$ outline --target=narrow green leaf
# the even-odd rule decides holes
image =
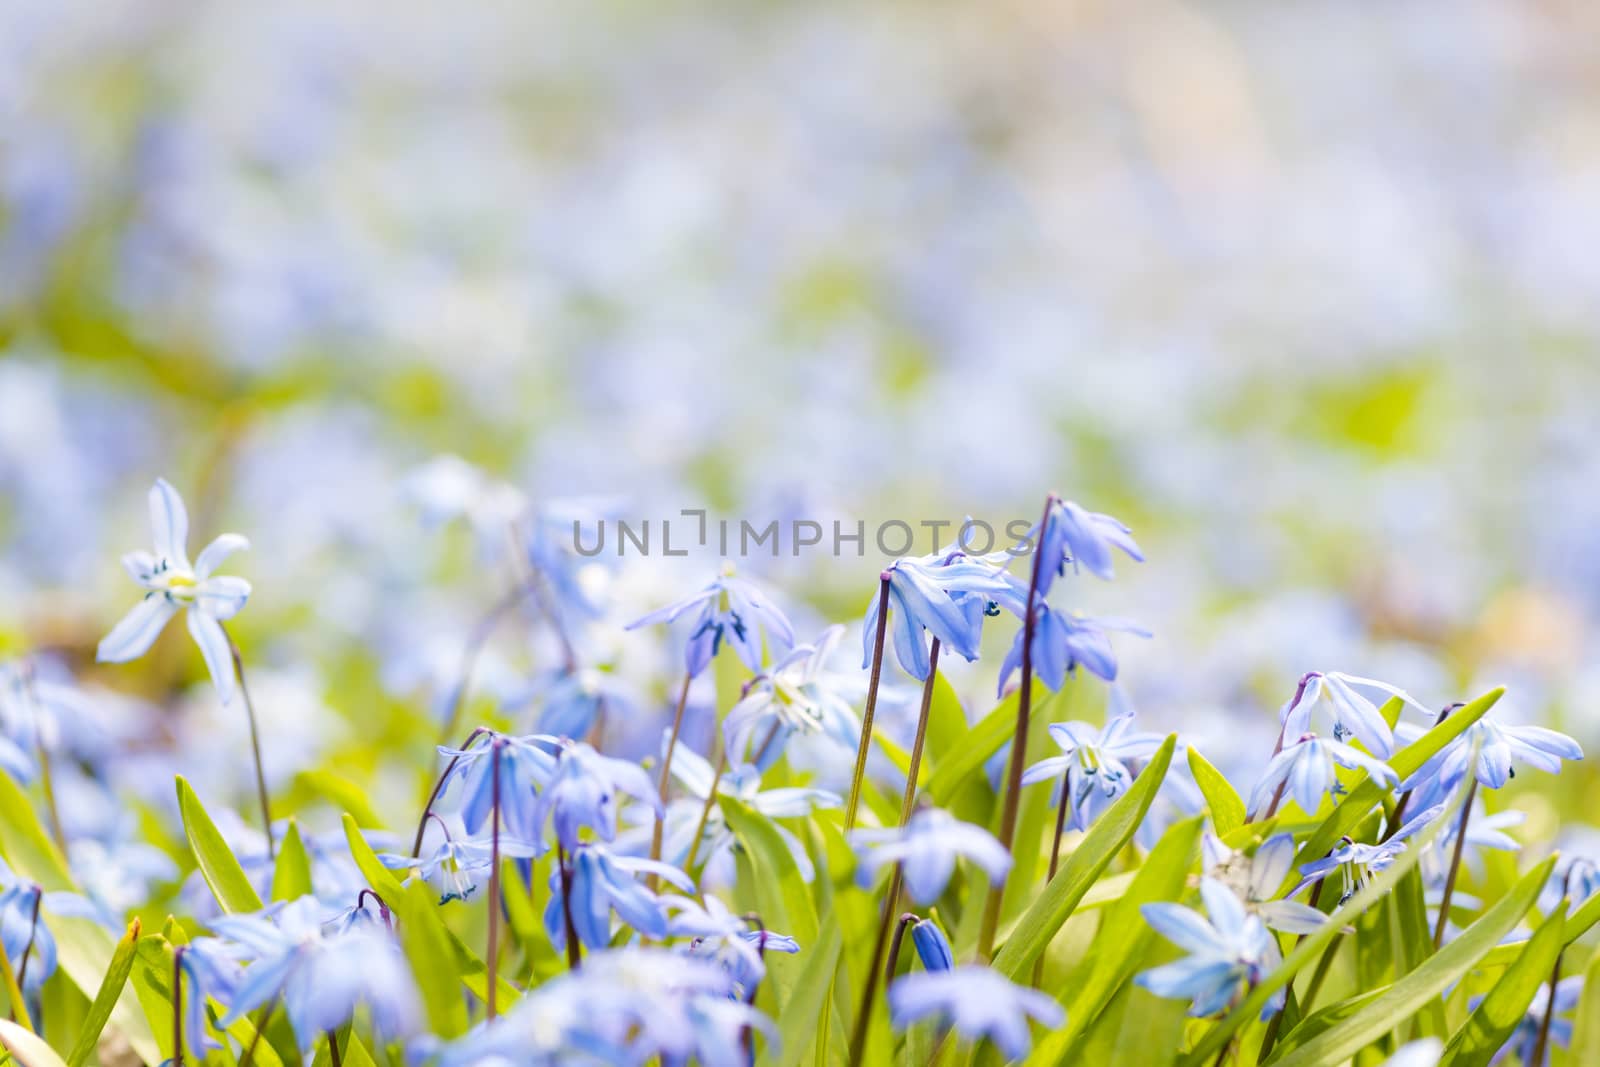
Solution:
[[[279,844],[272,885],[272,898],[277,901],[294,900],[313,892],[310,862],[295,820],[291,819],[283,839]]]
[[[1206,801],[1216,833],[1220,836],[1231,832],[1244,824],[1247,814],[1245,804],[1228,779],[1191,746],[1187,751],[1188,764],[1199,788]]]
[[[442,924],[424,921],[406,921],[406,917],[419,916],[437,911],[436,895],[422,879],[410,883],[404,890],[403,899],[390,902],[403,917],[398,927],[401,945],[410,964],[425,1008],[431,1032],[447,1039],[458,1036],[466,1030],[468,1021],[452,947]]]
[[[1600,950],[1592,955],[1585,971],[1583,989],[1575,1016],[1575,1026],[1569,1061],[1576,1064],[1589,1064],[1600,1063]]]
[[[262,901],[186,779],[179,775],[176,779],[178,800],[186,835],[203,877],[224,912],[231,913],[245,913],[259,911],[263,906]]]
[[[1522,1020],[1540,986],[1548,980],[1562,949],[1565,905],[1559,907],[1539,926],[1516,961],[1492,987],[1449,1043],[1441,1062],[1449,1067],[1485,1067]]]
[[[955,748],[943,753],[927,783],[927,792],[937,805],[946,806],[957,791],[979,773],[984,763],[1008,741],[1015,736],[1018,694],[1013,691],[965,733]],[[1035,685],[1033,710],[1038,711],[1050,692],[1041,685]]]
[[[22,1026],[12,1021],[0,1019],[0,1043],[22,1067],[67,1067],[47,1042]]]
[[[1014,981],[1019,982],[1071,914],[1088,889],[1133,836],[1165,778],[1178,738],[1170,734],[1126,793],[1094,823],[1057,873],[1029,908],[993,961],[994,970]]]
[[[1549,858],[1522,877],[1510,891],[1463,932],[1415,970],[1393,984],[1386,994],[1347,1020],[1294,1049],[1287,1056],[1268,1060],[1283,1067],[1302,1067],[1341,1062],[1410,1016],[1472,969],[1479,959],[1515,926],[1535,902],[1548,879],[1555,857]],[[1420,845],[1414,844],[1408,851],[1420,851]]]
[[[718,802],[729,827],[738,839],[753,872],[753,883],[749,888],[755,893],[755,903],[765,928],[794,937],[802,946],[817,944],[819,924],[814,905],[789,846],[770,819],[730,796],[721,795]],[[768,969],[779,1000],[781,1018],[783,1008],[794,995],[805,968],[803,959],[782,956],[768,956]]]
[[[102,983],[91,1004],[82,1029],[67,1058],[68,1067],[82,1067],[94,1052],[104,1029],[127,981],[137,952],[140,928],[139,920],[135,918],[129,925],[126,935],[118,943]]]
[[[1600,893],[1592,896],[1566,918],[1563,931],[1563,947],[1568,948],[1600,922]],[[1485,969],[1510,967],[1520,955],[1525,942],[1513,942],[1498,946],[1485,956],[1479,966]]]
[[[842,936],[838,922],[829,921],[823,926],[818,943],[811,945],[802,944],[801,952],[805,959],[800,979],[792,989],[780,1015],[780,1039],[776,1057],[767,1056],[783,1067],[797,1067],[808,1055],[826,1004],[842,950]]]
[[[362,828],[379,829],[383,824],[366,792],[353,781],[325,770],[309,770],[296,774],[289,788],[289,800],[301,806],[318,801],[326,802],[338,810],[351,814]],[[287,810],[296,810],[295,806]]]
[[[932,699],[930,705],[925,757],[926,761],[936,767],[940,759],[956,752],[959,748],[969,728],[961,703],[953,687],[942,672],[935,675]]]

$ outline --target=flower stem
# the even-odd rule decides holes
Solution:
[[[11,1006],[11,1018],[30,1032],[34,1030],[17,976],[10,963],[9,957],[4,950],[0,948],[0,979],[3,983]]]
[[[419,857],[428,818],[432,813],[432,808],[441,794],[449,778],[451,772],[460,760],[461,756],[453,756],[437,780],[425,804],[418,826],[411,855],[413,859]],[[491,732],[487,727],[479,726],[471,732],[459,748],[464,751],[469,748],[478,737]]]
[[[1529,1062],[1531,1067],[1537,1067],[1544,1064],[1552,1017],[1555,1013],[1555,996],[1561,973],[1563,952],[1558,949],[1549,981],[1549,992],[1539,1026],[1533,1052]],[[1573,875],[1579,864],[1575,862],[1569,865],[1563,880],[1563,896],[1558,906],[1571,904],[1571,882]]]
[[[911,816],[918,786],[918,781],[930,715],[932,698],[937,675],[941,644],[937,636],[931,642],[928,674],[924,683],[918,719],[908,766],[907,778],[900,818],[900,825],[904,826]]]
[[[1070,806],[1070,767],[1063,771],[1047,877],[1047,885],[1057,874],[1061,842],[1064,835],[1067,813]],[[1036,987],[1041,984],[1045,957],[1042,951],[1034,965],[1032,980],[1032,985]]]
[[[1026,749],[1031,709],[1033,673],[1032,642],[1035,629],[1036,607],[1043,554],[1040,550],[1055,497],[1052,493],[1047,497],[1039,528],[1041,545],[1035,545],[1028,591],[1021,657],[1021,675],[1016,724],[1008,768],[1007,780],[998,839],[1009,854],[1013,845],[1020,802],[1021,780],[1026,760]],[[978,942],[978,959],[986,964],[992,956],[1004,894],[1004,881],[991,885],[983,913]]]
[[[884,967],[884,978],[886,985],[892,981],[897,968],[899,954],[906,929],[920,920],[918,915],[909,911],[901,914],[897,922]]]
[[[854,828],[873,730],[875,711],[881,675],[888,615],[891,577],[885,570],[880,575],[880,585],[877,622],[868,688],[852,782],[845,814],[844,827],[846,832]]]
[[[35,885],[33,889],[34,900],[32,905],[28,939],[19,960],[17,975],[18,983],[25,984],[31,951],[35,943],[39,921],[40,908],[43,890]]]
[[[1467,793],[1463,804],[1450,866],[1448,870],[1432,944],[1436,950],[1440,947],[1448,920],[1451,903],[1463,854],[1468,822],[1470,818],[1477,785],[1476,776],[1468,778]]]
[[[342,1063],[341,1054],[339,1048],[337,1035],[334,1030],[330,1029],[325,1032],[328,1048],[331,1067],[341,1067]],[[493,989],[491,985],[490,990],[492,996]]]
[[[557,857],[563,901],[563,918],[569,971],[576,971],[581,963],[581,951],[572,917],[571,904],[572,873],[568,864],[564,847],[557,841]]]
[[[447,743],[458,729],[458,719],[474,674],[476,663],[489,639],[504,617],[535,590],[532,579],[517,585],[491,607],[475,624],[463,649],[456,682],[446,709],[440,744]]]
[[[694,832],[690,840],[689,848],[682,869],[687,873],[691,871],[698,853],[700,841],[708,824],[710,812],[716,800],[721,779],[725,774],[727,766],[727,753],[724,747],[720,754],[716,769]]]
[[[499,948],[498,927],[501,907],[500,870],[501,775],[500,768],[502,741],[498,736],[492,743],[491,758],[492,790],[491,813],[491,862],[488,893],[489,912],[485,961],[487,970],[486,979],[486,992],[487,1018],[491,1021],[496,1017],[497,977]],[[336,1049],[336,1044],[330,1032],[330,1048]],[[337,1066],[337,1054],[335,1050],[334,1061]]]
[[[173,949],[172,996],[173,1024],[173,1067],[182,1067],[184,1061],[183,1032],[184,1011],[182,1001],[182,983],[181,960],[186,946],[179,945]]]
[[[258,722],[248,688],[241,650],[226,627],[219,621],[227,640],[248,722],[259,803],[261,808],[268,849],[269,860],[276,860],[275,841],[259,736]]]
[[[248,1067],[252,1061],[257,1047],[262,1039],[266,1025],[270,1020],[280,1001],[280,996],[274,995],[256,1021],[253,1035],[239,1062],[239,1067]]]
[[[685,712],[692,676],[686,673],[677,703],[667,746],[662,758],[659,778],[658,795],[664,810],[667,798],[670,771]],[[659,861],[663,842],[664,820],[658,817],[653,824],[650,857],[651,861]],[[653,873],[649,878],[653,887],[659,881]]]
[[[902,877],[901,866],[897,863],[891,876],[873,950],[863,988],[862,999],[852,1032],[849,1061],[852,1067],[858,1067],[862,1062],[880,971],[883,966],[889,938],[889,932],[901,887]]]

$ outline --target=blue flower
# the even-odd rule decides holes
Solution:
[[[389,869],[414,869],[438,894],[438,903],[442,905],[457,900],[465,900],[475,892],[480,881],[487,878],[492,867],[493,843],[489,838],[458,840],[446,837],[427,857],[417,858],[389,853],[380,853],[378,859]],[[499,841],[499,851],[502,858],[524,859],[534,857],[542,851],[538,846],[504,833]]]
[[[1065,1023],[1065,1013],[1060,1004],[1040,991],[1012,983],[987,967],[966,965],[943,970],[911,972],[894,981],[887,993],[894,1027],[903,1030],[919,1020],[931,1017],[952,1025],[961,1036],[973,1042],[988,1037],[1008,1060],[1021,1060],[1031,1050],[1030,1018],[1053,1030]]]
[[[187,556],[188,517],[181,496],[164,480],[158,479],[148,496],[156,551],[129,553],[122,558],[123,567],[137,583],[150,591],[98,645],[97,659],[102,662],[127,662],[142,655],[177,611],[185,609],[188,628],[201,651],[211,677],[224,704],[230,703],[238,687],[229,642],[220,623],[233,617],[244,605],[252,589],[245,579],[212,575],[213,570],[231,553],[249,547],[246,537],[227,532],[210,543],[192,565]]]
[[[1299,869],[1304,879],[1295,889],[1296,893],[1338,869],[1342,871],[1344,883],[1338,903],[1342,905],[1373,876],[1388,868],[1405,849],[1407,840],[1435,821],[1445,811],[1445,805],[1441,804],[1416,814],[1386,840],[1376,844],[1362,843],[1345,838],[1342,844],[1323,858],[1301,865]]]
[[[106,918],[98,907],[80,895],[64,891],[44,891],[40,886],[22,879],[0,860],[0,943],[28,997],[37,996],[44,982],[55,972],[57,965],[57,946],[53,935],[41,916],[41,912],[67,917],[81,918],[104,924]]]
[[[914,946],[925,970],[932,971],[945,971],[953,969],[955,964],[952,947],[942,929],[934,920],[925,918],[918,921],[913,925],[911,933]]]
[[[456,760],[446,775],[445,789],[456,780],[461,780],[460,816],[468,834],[476,836],[489,820],[494,801],[494,779],[495,751],[499,752],[501,822],[505,832],[528,843],[538,843],[541,839],[537,791],[548,783],[556,771],[556,750],[561,744],[560,739],[546,735],[511,736],[484,729],[464,750],[441,746],[437,751]]]
[[[421,1015],[421,1006],[405,959],[393,938],[367,924],[328,923],[325,905],[309,896],[259,912],[226,916],[211,921],[212,932],[234,943],[249,962],[218,1026],[222,1030],[280,995],[300,1048],[308,1051],[325,1032],[347,1023],[360,1003],[366,1005],[374,1026],[387,1040],[412,1034]]]
[[[1127,526],[1111,516],[1087,511],[1075,502],[1055,499],[1049,509],[1037,549],[1043,556],[1039,563],[1039,597],[1047,594],[1055,577],[1064,573],[1068,565],[1084,568],[1103,580],[1113,579],[1113,549],[1120,550],[1133,560],[1143,562],[1144,556]]]
[[[621,920],[640,934],[658,940],[668,936],[669,920],[661,898],[633,878],[636,873],[654,873],[687,892],[694,892],[693,882],[681,871],[668,863],[615,855],[597,844],[582,844],[567,855],[570,886],[563,890],[563,873],[558,867],[550,876],[551,897],[544,914],[544,927],[558,950],[566,945],[564,891],[570,895],[571,924],[581,943],[592,949],[607,946],[611,940],[610,914],[614,909]]]
[[[1398,783],[1398,776],[1387,764],[1338,741],[1306,735],[1273,757],[1251,795],[1249,809],[1253,816],[1262,811],[1281,789],[1296,801],[1308,816],[1316,813],[1325,794],[1340,795],[1345,791],[1337,776],[1336,765],[1351,769],[1365,770],[1375,782]]]
[[[573,670],[560,670],[543,679],[539,686],[544,699],[537,726],[540,734],[576,739],[586,737],[593,728],[603,706],[622,719],[631,718],[635,710],[631,696],[623,685],[610,673],[589,668],[581,668]]]
[[[602,756],[586,743],[565,741],[558,750],[555,768],[535,802],[532,820],[541,837],[546,818],[552,817],[557,839],[569,851],[578,847],[580,829],[590,827],[601,840],[614,841],[617,827],[617,793],[625,793],[653,807],[657,819],[663,816],[663,811],[656,787],[642,767],[629,761]]]
[[[992,884],[1003,881],[1011,865],[1011,856],[993,835],[977,826],[959,821],[941,809],[926,807],[914,813],[905,826],[897,829],[863,829],[851,831],[850,839],[858,857],[857,882],[867,888],[884,864],[900,864],[908,893],[918,904],[930,904],[943,892],[955,868],[957,857],[965,857],[986,871]]]
[[[768,671],[752,680],[735,706],[729,712],[723,724],[726,748],[733,759],[752,761],[759,770],[766,771],[782,753],[789,738],[796,734],[827,737],[845,750],[854,750],[860,731],[860,721],[842,690],[853,685],[855,681],[828,672],[827,665],[845,629],[837,624],[825,630],[813,644],[797,646]]]
[[[794,938],[763,929],[752,929],[747,921],[733,914],[718,897],[707,893],[702,904],[690,898],[673,895],[662,897],[662,904],[674,913],[669,921],[669,935],[693,937],[687,951],[692,956],[714,960],[731,973],[740,999],[749,999],[766,973],[764,958],[766,952],[799,953],[800,947]]]
[[[1046,780],[1057,781],[1065,774],[1070,804],[1072,830],[1085,830],[1130,786],[1134,773],[1127,765],[1127,761],[1148,759],[1159,747],[1163,740],[1160,734],[1133,731],[1134,714],[1130,711],[1114,716],[1103,729],[1081,722],[1051,723],[1049,732],[1064,754],[1042,760],[1027,769],[1022,779],[1024,785]]]
[[[1309,672],[1302,680],[1295,694],[1281,711],[1280,718],[1285,736],[1296,736],[1313,731],[1312,715],[1315,711],[1325,710],[1331,715],[1334,738],[1342,742],[1353,736],[1361,740],[1373,754],[1386,759],[1393,754],[1395,743],[1394,733],[1377,706],[1357,691],[1356,687],[1371,688],[1395,697],[1425,712],[1426,708],[1403,691],[1382,681],[1335,672]]]
[[[1311,933],[1322,925],[1325,915],[1316,908],[1289,899],[1277,899],[1293,866],[1296,850],[1292,833],[1281,833],[1267,839],[1248,860],[1209,834],[1205,842],[1208,875],[1222,882],[1243,899],[1247,911],[1260,917],[1270,929],[1297,934]]]
[[[1010,579],[996,567],[962,556],[937,556],[899,559],[881,573],[888,580],[894,652],[903,670],[919,680],[926,679],[931,666],[924,630],[939,638],[943,646],[957,652],[970,662],[978,658],[982,621],[987,611],[970,612],[955,598],[959,595],[979,595],[992,599],[1014,594]],[[863,667],[870,665],[875,644],[881,593],[878,589],[870,600],[863,625]]]
[[[223,1048],[222,1044],[209,1036],[207,1029],[206,1003],[208,998],[225,1004],[234,997],[242,972],[234,955],[220,939],[200,936],[174,950],[178,953],[177,966],[184,980],[183,999],[183,1028],[185,1049],[198,1061],[204,1051]]]
[[[1112,632],[1124,632],[1148,639],[1152,634],[1135,621],[1116,617],[1093,617],[1074,612],[1065,613],[1054,610],[1040,599],[1036,604],[1036,618],[1033,630],[1032,667],[1036,677],[1053,690],[1060,690],[1068,674],[1075,673],[1079,665],[1107,682],[1116,680],[1118,667],[1108,634]],[[1011,674],[1020,667],[1026,627],[1021,627],[1001,666],[998,688],[1003,693]],[[1019,599],[1015,606],[1020,617],[1021,603]]]
[[[662,622],[672,622],[693,609],[698,609],[685,652],[685,666],[690,676],[699,676],[712,661],[724,639],[728,640],[743,663],[753,672],[760,673],[763,666],[763,634],[773,643],[775,654],[788,649],[795,643],[793,629],[786,616],[751,582],[734,577],[729,570],[721,574],[698,593],[630,622],[626,630]]]
[[[1582,760],[1582,747],[1569,736],[1543,727],[1502,724],[1486,715],[1456,737],[1400,786],[1401,790],[1416,789],[1419,797],[1413,803],[1433,804],[1439,802],[1470,771],[1481,786],[1500,789],[1514,776],[1513,760],[1550,773],[1560,773],[1562,760]]]
[[[1161,935],[1191,954],[1182,959],[1138,974],[1134,982],[1160,997],[1191,1000],[1190,1016],[1209,1016],[1219,1013],[1276,967],[1281,958],[1277,943],[1260,917],[1249,913],[1244,904],[1219,880],[1203,877],[1199,889],[1210,920],[1191,909],[1174,903],[1145,904],[1140,909],[1146,920]],[[1285,997],[1281,990],[1264,1005],[1262,1019],[1281,1009]]]

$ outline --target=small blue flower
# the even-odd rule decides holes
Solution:
[[[1316,813],[1325,794],[1341,795],[1345,790],[1337,778],[1336,765],[1351,769],[1365,770],[1374,781],[1395,785],[1399,778],[1387,764],[1340,742],[1306,734],[1298,742],[1287,746],[1271,760],[1251,795],[1249,806],[1252,816],[1261,812],[1282,788],[1309,815]]]
[[[213,932],[234,943],[249,962],[218,1026],[222,1030],[280,995],[301,1050],[309,1050],[326,1031],[343,1026],[361,1003],[366,1005],[375,1029],[387,1039],[403,1038],[414,1032],[422,1011],[408,964],[393,938],[367,924],[330,923],[325,905],[309,896],[255,913],[230,915],[210,921]]]
[[[1065,774],[1070,806],[1072,830],[1085,830],[1132,784],[1134,772],[1127,765],[1128,761],[1148,759],[1160,746],[1163,739],[1159,734],[1133,731],[1134,714],[1130,711],[1112,717],[1103,729],[1079,721],[1050,724],[1049,732],[1063,752],[1061,756],[1049,757],[1028,768],[1021,779],[1024,785],[1046,780],[1057,781]]]
[[[447,774],[445,789],[454,781],[461,780],[460,815],[468,835],[477,835],[489,821],[494,801],[494,768],[498,752],[502,830],[530,844],[542,840],[538,792],[551,780],[556,770],[556,751],[561,745],[560,739],[546,735],[511,736],[484,729],[464,750],[441,746],[437,751],[456,760]]]
[[[1357,687],[1374,689],[1400,699],[1426,713],[1427,709],[1403,691],[1382,681],[1335,672],[1309,672],[1302,680],[1295,694],[1281,711],[1280,718],[1285,736],[1296,736],[1313,731],[1312,715],[1320,709],[1330,713],[1335,740],[1343,742],[1352,736],[1360,739],[1373,754],[1386,759],[1393,754],[1395,743],[1394,733],[1377,706],[1357,691]]]
[[[975,1042],[987,1036],[1008,1060],[1021,1060],[1031,1049],[1030,1017],[1049,1029],[1059,1028],[1065,1021],[1065,1013],[1060,1004],[1040,991],[1012,983],[987,967],[967,965],[948,969],[911,972],[894,981],[888,993],[892,1022],[901,1031],[921,1019],[932,1017],[953,1026],[962,1037]]]
[[[1412,802],[1432,805],[1443,799],[1470,771],[1482,787],[1501,789],[1514,775],[1513,760],[1550,773],[1560,773],[1562,760],[1582,760],[1582,747],[1570,736],[1542,727],[1503,724],[1485,715],[1448,744],[1399,787],[1403,790],[1417,789],[1417,798]]]
[[[1323,858],[1301,865],[1299,869],[1304,879],[1295,889],[1296,893],[1328,875],[1337,869],[1342,871],[1344,883],[1338,903],[1342,905],[1373,876],[1388,868],[1405,849],[1407,840],[1438,819],[1445,810],[1445,805],[1441,804],[1416,814],[1386,840],[1376,844],[1369,844],[1345,838],[1342,844]]]
[[[569,851],[578,847],[580,829],[588,826],[601,839],[608,842],[615,839],[617,826],[617,793],[624,793],[651,806],[657,818],[663,817],[663,809],[656,787],[642,767],[629,761],[602,756],[586,743],[565,741],[558,750],[555,769],[535,801],[533,822],[541,837],[547,817],[552,818],[557,840]]]
[[[948,971],[955,967],[952,947],[940,926],[933,919],[921,919],[914,924],[911,932],[914,946],[925,970],[932,971]]]
[[[662,903],[674,913],[669,922],[669,935],[693,937],[687,952],[692,956],[712,959],[729,971],[741,999],[748,999],[766,974],[764,956],[766,952],[799,953],[800,947],[794,938],[763,929],[752,929],[747,921],[733,914],[717,896],[706,894],[703,905],[690,898],[673,895],[662,897]]]
[[[1318,909],[1287,899],[1277,899],[1293,866],[1296,848],[1292,833],[1280,833],[1259,845],[1254,855],[1246,859],[1219,840],[1208,835],[1205,844],[1208,876],[1222,882],[1243,899],[1247,911],[1259,917],[1271,929],[1289,933],[1302,934],[1315,932],[1322,924],[1326,916]]]
[[[1074,612],[1058,612],[1039,599],[1036,603],[1036,617],[1033,631],[1032,666],[1035,676],[1053,690],[1059,690],[1069,674],[1074,674],[1080,665],[1104,681],[1115,681],[1118,670],[1117,660],[1108,635],[1112,632],[1123,632],[1146,638],[1152,636],[1150,631],[1134,621],[1117,617],[1093,617]],[[1012,673],[1020,668],[1026,627],[1020,627],[1001,666],[998,690],[1003,693]],[[1015,609],[1020,616],[1021,601],[1017,600]]]
[[[1039,562],[1039,597],[1047,594],[1056,576],[1064,574],[1068,565],[1084,568],[1103,580],[1113,579],[1113,549],[1120,550],[1133,560],[1143,562],[1144,556],[1127,526],[1111,516],[1087,511],[1075,502],[1056,499],[1052,502],[1038,546],[1043,558]]]
[[[854,687],[855,680],[830,673],[827,665],[845,630],[837,624],[825,630],[813,644],[799,645],[768,671],[752,680],[736,705],[729,712],[723,724],[726,748],[733,759],[752,762],[761,771],[767,770],[782,753],[790,737],[796,734],[827,737],[844,750],[854,750],[860,731],[860,721],[843,690]]]
[[[692,881],[681,871],[668,863],[615,855],[599,845],[584,843],[568,854],[571,923],[581,943],[592,949],[607,946],[611,939],[610,914],[614,909],[621,920],[640,934],[658,940],[668,936],[669,920],[661,898],[634,879],[637,872],[653,873],[691,894],[695,890]],[[544,914],[545,929],[558,950],[566,945],[563,873],[558,867],[550,876],[551,897]]]
[[[864,887],[870,886],[878,871],[885,865],[900,864],[908,893],[918,904],[929,905],[943,892],[955,868],[957,857],[965,857],[986,871],[992,884],[1004,880],[1012,861],[1004,846],[985,829],[959,821],[941,809],[926,807],[914,813],[904,827],[895,829],[863,829],[851,831],[850,839],[858,857],[857,880]]]
[[[631,718],[636,712],[632,695],[613,674],[590,668],[580,668],[573,670],[557,670],[539,681],[536,692],[544,698],[537,725],[538,733],[552,736],[579,739],[588,736],[595,724],[603,706],[612,715],[625,720]]]
[[[931,661],[923,631],[931,632],[947,647],[970,661],[976,660],[984,611],[973,613],[955,598],[959,595],[980,595],[992,599],[1013,594],[1011,582],[999,568],[959,555],[952,557],[937,556],[899,559],[881,573],[889,582],[890,627],[896,656],[903,670],[920,681],[927,678]],[[875,590],[863,622],[863,667],[870,665],[875,645],[881,590]]]
[[[249,547],[246,537],[227,532],[210,543],[192,565],[186,554],[188,519],[183,500],[172,486],[159,478],[149,493],[149,507],[156,551],[125,554],[122,564],[133,579],[150,592],[113,629],[98,645],[97,659],[102,662],[126,662],[143,655],[177,611],[185,609],[188,628],[201,651],[211,677],[224,704],[230,703],[238,687],[229,642],[221,624],[242,609],[252,589],[242,578],[213,576],[212,572],[229,554]]]
[[[1243,903],[1223,883],[1211,878],[1201,879],[1200,892],[1210,920],[1190,909],[1174,903],[1145,904],[1140,909],[1146,920],[1161,935],[1191,954],[1182,959],[1141,973],[1134,982],[1160,997],[1192,1000],[1189,1015],[1200,1017],[1218,1014],[1265,977],[1282,959],[1276,942],[1259,916],[1250,914]],[[1264,1005],[1262,1019],[1281,1009],[1285,997],[1281,990]]]
[[[763,634],[773,643],[775,653],[788,650],[795,643],[793,628],[786,617],[754,583],[733,576],[730,569],[721,574],[698,593],[628,623],[626,630],[663,622],[670,623],[693,609],[698,609],[685,652],[685,666],[690,676],[699,676],[712,661],[724,639],[728,640],[743,663],[753,672],[760,673],[763,667]]]
[[[222,1044],[208,1035],[206,1003],[209,998],[225,1004],[233,999],[242,975],[241,969],[233,954],[220,939],[200,936],[175,949],[179,954],[177,965],[185,984],[183,991],[183,1027],[185,1049],[198,1061],[204,1051],[223,1048]]]
[[[476,890],[480,882],[488,877],[492,866],[493,842],[488,838],[458,840],[447,837],[427,857],[417,858],[389,853],[380,853],[378,859],[389,869],[414,869],[437,892],[439,905],[469,898]],[[499,851],[502,858],[522,859],[534,857],[543,850],[535,845],[504,833],[499,842]]]

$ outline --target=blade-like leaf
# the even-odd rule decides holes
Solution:
[[[1596,952],[1592,957],[1585,971],[1583,989],[1575,1017],[1575,1027],[1570,1052],[1570,1062],[1578,1064],[1591,1064],[1600,1062],[1600,952]]]
[[[224,913],[244,913],[260,911],[264,904],[190,785],[181,775],[176,780],[178,800],[186,835],[203,877]]]
[[[406,917],[437,911],[436,895],[423,880],[417,879],[406,886],[403,898],[392,903],[403,917],[398,927],[401,944],[421,994],[431,1032],[445,1038],[455,1037],[466,1031],[468,1022],[466,1008],[449,938],[442,924],[423,921],[406,921]]]
[[[277,901],[294,900],[313,892],[310,863],[295,820],[291,819],[283,839],[279,844],[272,885],[272,898]]]
[[[957,791],[979,773],[985,762],[1015,735],[1018,695],[1014,692],[1009,694],[965,734],[954,749],[936,754],[940,757],[927,782],[926,791],[936,804],[946,807]],[[1043,685],[1035,685],[1032,712],[1038,714],[1052,695]]]
[[[826,1005],[842,949],[842,935],[837,922],[825,922],[816,945],[801,945],[806,962],[799,981],[795,984],[779,1017],[780,1041],[775,1061],[785,1067],[796,1067],[805,1060],[818,1030],[819,1020]]]
[[[136,917],[129,925],[126,935],[118,943],[103,981],[91,1004],[79,1035],[67,1058],[68,1067],[82,1067],[94,1052],[104,1029],[128,979],[137,951],[141,923]]]
[[[1442,1062],[1450,1067],[1485,1067],[1524,1017],[1540,986],[1548,980],[1562,947],[1565,906],[1559,908],[1541,924],[1516,961],[1495,984],[1451,1040]]]
[[[1028,909],[992,963],[995,971],[1018,982],[1060,929],[1089,888],[1136,832],[1164,779],[1178,738],[1170,734],[1126,793],[1093,824],[1056,875]]]
[[[1302,1067],[1341,1062],[1413,1014],[1471,970],[1481,957],[1514,927],[1534,904],[1549,877],[1555,859],[1551,857],[1523,876],[1510,891],[1463,932],[1415,970],[1393,984],[1386,994],[1347,1020],[1283,1056],[1267,1061],[1285,1067]]]
[[[1187,751],[1188,764],[1199,788],[1206,801],[1216,833],[1220,836],[1231,832],[1244,824],[1247,814],[1244,802],[1228,780],[1194,748],[1190,747]]]

